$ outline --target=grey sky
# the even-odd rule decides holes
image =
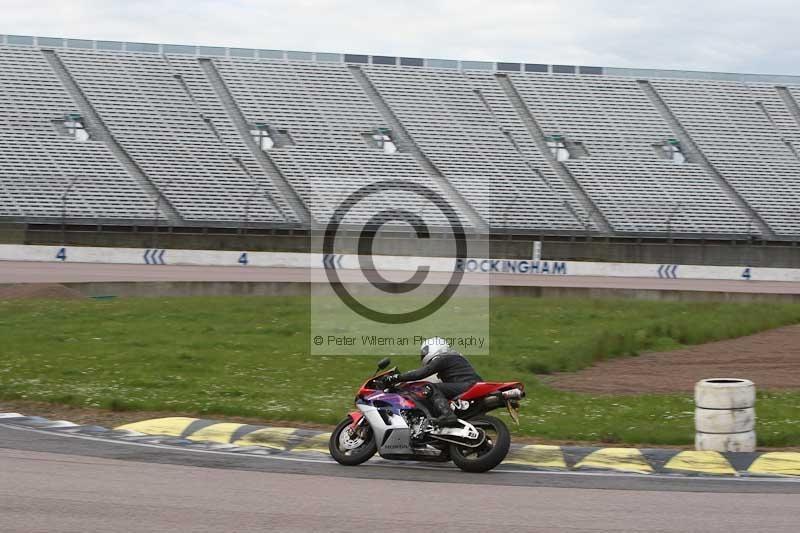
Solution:
[[[800,74],[800,11],[795,0],[742,1],[690,0],[493,0],[391,0],[387,1],[325,0],[0,0],[0,33],[153,42],[414,56],[482,60],[500,60],[626,67],[645,67],[784,74]]]

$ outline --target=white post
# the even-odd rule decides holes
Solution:
[[[540,261],[541,259],[542,242],[540,241],[534,241],[533,243],[533,247],[532,260],[536,262]]]
[[[736,378],[716,378],[701,380],[695,384],[695,424],[696,428],[695,445],[697,450],[748,452],[755,451],[756,441],[755,428],[755,387],[752,381]]]

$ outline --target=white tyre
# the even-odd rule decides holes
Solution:
[[[695,440],[695,446],[696,450],[707,451],[730,452],[751,452],[755,451],[756,445],[756,435],[754,431],[750,431],[744,433],[724,434],[696,433]]]
[[[748,432],[754,430],[755,424],[755,410],[753,407],[744,409],[709,409],[695,408],[695,423],[696,431],[704,433],[712,433],[723,434]]]
[[[744,379],[732,378],[715,378],[702,380],[696,383],[695,390],[695,401],[696,407],[706,409],[743,409],[755,407],[755,387],[752,381]]]

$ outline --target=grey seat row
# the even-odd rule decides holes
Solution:
[[[581,146],[581,153],[561,162],[553,158],[492,72],[396,66],[357,65],[375,91],[366,91],[350,64],[274,59],[258,59],[60,49],[53,51],[100,120],[117,148],[94,138],[82,143],[66,134],[59,122],[70,113],[81,114],[80,99],[71,94],[38,47],[0,46],[0,217],[39,219],[146,220],[166,217],[157,197],[166,200],[184,222],[199,224],[299,224],[302,218],[286,192],[299,199],[314,225],[325,225],[353,192],[381,180],[408,181],[434,191],[449,201],[464,224],[470,215],[457,206],[468,206],[494,230],[572,232],[597,231],[600,216],[615,234],[673,233],[705,236],[758,233],[753,224],[754,212],[779,236],[800,235],[800,87],[726,81],[652,78],[647,81],[668,111],[657,108],[635,77],[515,73],[506,76],[543,135],[555,135]],[[408,192],[390,191],[374,195],[348,213],[345,222],[359,226],[381,211],[390,220],[397,208],[417,214],[430,225],[446,225],[447,217],[427,201]],[[681,127],[704,156],[680,163],[659,157],[660,146],[678,137]],[[393,154],[371,144],[371,134],[388,128],[386,109],[401,126],[408,142]],[[258,154],[237,121],[243,119],[249,128],[263,124],[289,139]],[[209,60],[224,88],[200,63]],[[401,132],[388,132],[397,142]]]

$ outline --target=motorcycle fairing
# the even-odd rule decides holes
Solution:
[[[427,417],[431,417],[431,413],[425,391],[428,383],[419,381],[402,383],[398,387],[400,393],[389,393],[382,390],[371,390],[360,400],[375,405],[375,402],[379,402],[379,406],[386,405],[390,406],[391,410],[394,414],[399,414],[402,410],[415,409],[421,410]]]
[[[416,407],[416,404],[411,400],[400,394],[383,392],[384,391],[377,391],[363,398],[367,401],[374,404],[376,402],[381,402],[389,405],[393,413],[399,414],[402,409],[412,409]]]
[[[392,412],[383,411],[387,419],[385,420],[378,408],[362,403],[356,405],[366,418],[375,435],[376,443],[378,443],[378,452],[381,456],[413,454],[411,446],[411,431],[403,417]]]

